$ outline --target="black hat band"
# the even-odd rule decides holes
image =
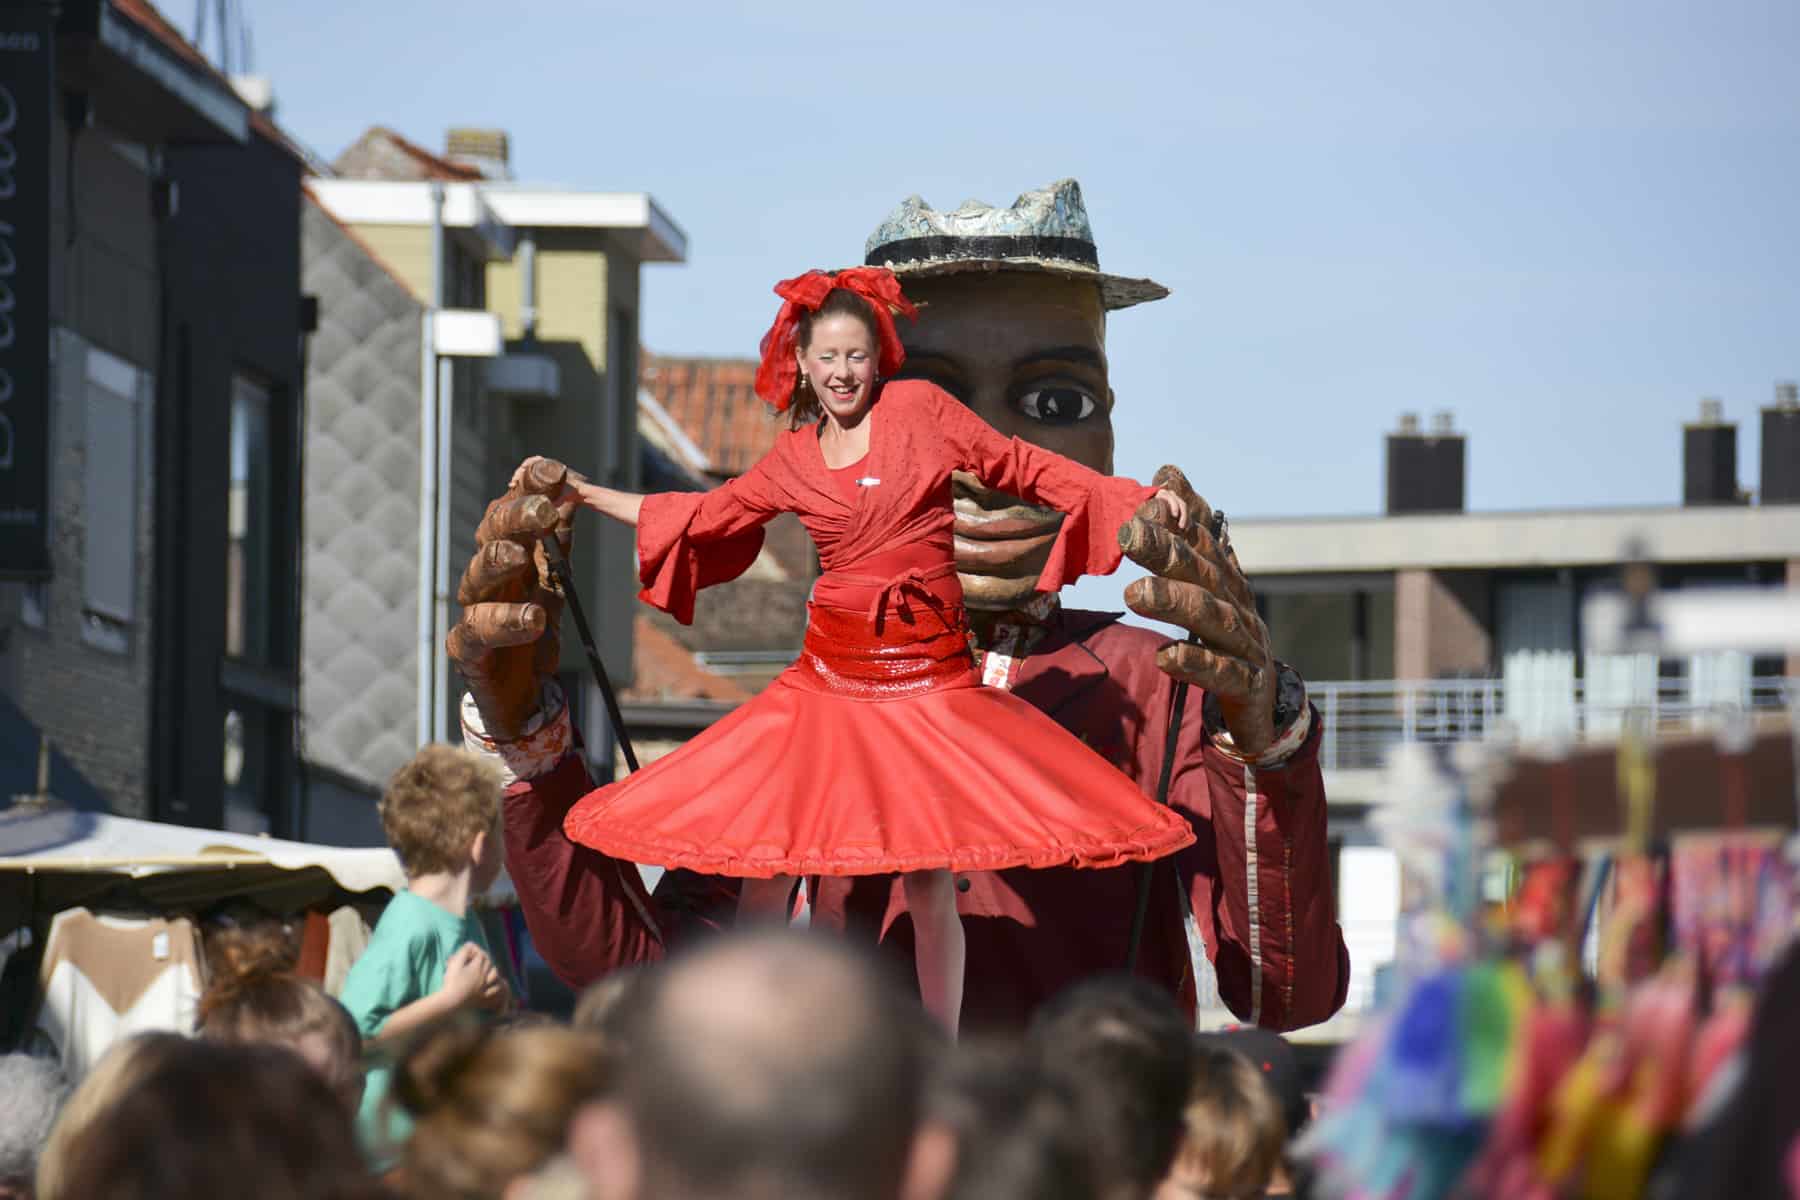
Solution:
[[[899,263],[945,261],[980,261],[1024,259],[1066,260],[1099,270],[1097,251],[1093,242],[1080,238],[1045,236],[993,236],[959,237],[941,235],[900,239],[876,247],[866,255],[866,266],[889,266]]]

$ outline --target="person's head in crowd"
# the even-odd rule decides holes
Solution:
[[[572,1147],[603,1200],[724,1200],[926,1200],[942,1195],[955,1147],[948,1131],[923,1126],[927,1069],[939,1043],[917,1002],[860,952],[837,940],[775,928],[723,935],[645,975],[629,1007],[616,1096],[582,1114]]]
[[[353,1114],[360,1106],[364,1085],[361,1036],[349,1012],[317,984],[290,972],[291,956],[278,931],[252,929],[222,933],[214,938],[208,960],[210,981],[199,1003],[197,1034],[214,1041],[273,1044],[291,1048],[319,1072]]]
[[[1313,1099],[1307,1092],[1294,1048],[1280,1034],[1250,1026],[1241,1026],[1200,1035],[1201,1045],[1214,1045],[1237,1051],[1250,1061],[1274,1096],[1282,1115],[1287,1144],[1291,1145],[1313,1118]],[[1309,1174],[1304,1165],[1289,1158],[1285,1151],[1268,1188],[1270,1196],[1300,1193]]]
[[[393,1095],[416,1122],[401,1163],[401,1177],[409,1194],[452,1200],[478,1200],[525,1195],[532,1178],[564,1149],[575,1112],[606,1089],[612,1071],[600,1037],[544,1022],[494,1028],[466,1018],[451,1020],[426,1034],[401,1060],[394,1075]]]
[[[1121,974],[1094,977],[1068,989],[1037,1011],[1028,1031],[1029,1042],[1047,1068],[1075,1083],[1098,1176],[1096,1195],[1118,1199],[1149,1197],[1167,1172],[1182,1131],[1182,1112],[1188,1091],[1193,1036],[1171,997],[1144,980]]]
[[[1287,1130],[1277,1099],[1257,1067],[1243,1053],[1204,1041],[1196,1049],[1182,1137],[1171,1168],[1155,1194],[1157,1200],[1259,1200],[1264,1196],[1281,1160]]]
[[[946,1200],[1083,1200],[1095,1194],[1094,1173],[1074,1083],[1049,1071],[1024,1047],[1008,1043],[959,1046],[935,1079],[931,1090],[930,1114],[956,1137],[955,1167]]]
[[[23,1054],[0,1055],[0,1200],[28,1200],[33,1195],[39,1155],[69,1089],[60,1067],[50,1060]]]
[[[573,1012],[571,1022],[574,1028],[603,1035],[616,1047],[630,1018],[630,1008],[641,989],[646,972],[643,968],[624,968],[612,971],[585,989],[580,996]]]
[[[92,1067],[67,1098],[38,1158],[36,1187],[38,1200],[73,1200],[82,1194],[70,1186],[71,1175],[78,1162],[75,1147],[115,1104],[153,1070],[187,1051],[190,1040],[177,1034],[158,1032],[135,1035],[116,1042]]]
[[[68,1174],[61,1195],[89,1200],[163,1200],[167,1197],[254,1196],[262,1200],[373,1200],[383,1194],[367,1170],[354,1138],[351,1117],[319,1074],[293,1052],[272,1046],[191,1040],[167,1054],[89,1122],[69,1146]]]
[[[497,879],[504,861],[500,824],[502,781],[496,769],[483,758],[447,744],[428,744],[392,776],[378,806],[386,839],[397,855],[408,878],[468,875],[470,896],[484,893]]]

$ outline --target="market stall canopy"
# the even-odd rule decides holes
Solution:
[[[337,897],[403,888],[406,879],[392,850],[324,846],[70,810],[19,805],[0,812],[0,932],[31,918],[81,904],[120,904],[160,910],[200,909],[227,898],[248,898],[273,911],[293,911]]]

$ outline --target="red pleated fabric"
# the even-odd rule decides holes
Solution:
[[[802,658],[763,692],[674,752],[627,779],[591,793],[571,810],[564,827],[572,840],[626,860],[731,876],[862,875],[940,868],[956,871],[1068,865],[1099,868],[1165,856],[1195,840],[1185,819],[1147,799],[1131,780],[1022,699],[978,684],[960,603],[942,613],[920,596],[909,621],[890,608],[881,634],[874,633],[865,613],[814,606]]]
[[[622,859],[733,876],[876,874],[935,868],[975,870],[1066,865],[1101,867],[1164,856],[1195,840],[1186,820],[1146,798],[1129,778],[1024,701],[979,685],[968,646],[966,617],[952,559],[951,474],[966,469],[990,485],[1064,512],[1064,522],[1039,586],[1052,591],[1084,573],[1108,573],[1119,564],[1117,529],[1154,490],[1129,480],[1106,477],[1022,441],[1003,437],[942,390],[917,380],[884,384],[871,415],[870,452],[851,472],[826,468],[815,429],[790,431],[749,472],[709,492],[647,496],[637,525],[641,598],[689,622],[698,588],[742,573],[757,556],[763,524],[778,512],[795,512],[814,538],[826,573],[817,581],[802,657],[763,692],[669,755],[625,780],[591,793],[571,809],[564,826],[571,839]]]

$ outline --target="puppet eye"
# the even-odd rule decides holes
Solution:
[[[1089,418],[1097,408],[1093,396],[1078,388],[1065,386],[1036,388],[1018,397],[1017,405],[1021,412],[1030,419],[1056,425],[1070,424]]]

